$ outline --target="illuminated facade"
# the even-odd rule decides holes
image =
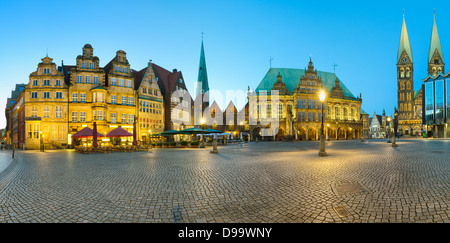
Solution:
[[[137,133],[142,141],[147,142],[149,137],[153,134],[159,133],[164,131],[164,109],[163,96],[159,88],[154,70],[153,69],[153,65],[150,61],[147,67],[135,73],[135,85],[137,101],[136,101],[138,121]]]
[[[256,103],[255,112],[250,112],[251,136],[255,138],[274,140],[290,139],[295,140],[318,140],[321,133],[322,109],[318,94],[322,90],[326,91],[327,98],[323,104],[324,134],[326,139],[355,139],[367,136],[368,124],[368,120],[367,113],[361,110],[362,99],[353,95],[334,73],[323,72],[315,70],[311,59],[307,69],[271,68],[254,92],[249,93],[250,104],[254,99]],[[261,133],[262,129],[269,129],[275,129],[272,133],[265,135]],[[277,97],[272,95],[277,91]],[[251,104],[249,110],[253,110]]]
[[[399,133],[404,135],[421,136],[423,131],[427,131],[428,136],[444,136],[443,128],[441,122],[438,122],[440,128],[434,126],[434,120],[429,117],[425,119],[424,106],[424,101],[427,98],[423,96],[425,91],[423,84],[420,90],[414,90],[413,70],[413,60],[412,51],[406,26],[404,15],[403,20],[399,46],[397,57],[397,78],[399,125]],[[428,53],[427,64],[428,78],[423,81],[429,81],[425,88],[429,87],[439,75],[444,75],[445,71],[445,64],[439,36],[437,28],[435,16],[433,18],[432,29]],[[430,103],[428,103],[428,112],[431,112]],[[435,134],[440,130],[440,135]],[[436,82],[439,86],[440,81]],[[424,121],[426,120],[428,124]]]
[[[116,52],[116,56],[104,67],[100,67],[98,57],[94,55],[91,44],[86,44],[82,49],[82,55],[77,56],[75,65],[62,65],[57,67],[52,58],[47,57],[43,58],[36,71],[30,74],[29,81],[21,90],[18,97],[14,96],[14,100],[9,100],[5,111],[9,144],[13,144],[20,148],[31,149],[39,149],[44,143],[46,148],[66,148],[82,144],[80,140],[71,136],[85,127],[93,128],[93,122],[96,122],[98,133],[105,134],[119,126],[132,133],[136,121],[137,141],[146,142],[150,133],[158,133],[164,131],[164,98],[154,70],[155,65],[150,63],[140,71],[132,70],[124,51],[120,50]],[[127,140],[131,143],[133,137],[128,137]],[[177,72],[181,78],[181,72]],[[110,141],[108,137],[105,142]]]
[[[56,64],[52,62],[53,59],[46,56],[39,65],[36,71],[30,74],[29,78],[29,82],[24,91],[23,105],[20,106],[20,109],[24,109],[25,117],[25,141],[19,147],[23,146],[27,149],[39,149],[42,142],[47,143],[54,147],[65,147],[67,143],[68,125],[67,121],[69,117],[68,86],[64,81],[64,74],[58,70]]]

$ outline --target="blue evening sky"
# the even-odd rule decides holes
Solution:
[[[30,73],[36,70],[38,64],[47,53],[59,66],[64,59],[64,64],[73,65],[77,55],[81,54],[84,44],[89,43],[94,47],[94,54],[100,58],[100,65],[104,66],[114,57],[117,50],[124,50],[133,69],[139,70],[145,67],[149,59],[168,70],[176,69],[181,70],[190,93],[195,95],[195,85],[197,80],[201,41],[201,33],[203,33],[210,90],[219,90],[225,95],[226,89],[240,90],[255,89],[269,69],[269,57],[273,58],[272,67],[306,68],[311,54],[316,69],[333,73],[333,63],[337,64],[336,73],[355,96],[362,94],[362,108],[372,116],[375,110],[380,115],[384,107],[389,115],[397,104],[396,81],[396,60],[402,21],[402,13],[404,8],[414,61],[414,89],[419,89],[423,78],[427,77],[427,57],[432,25],[434,8],[444,56],[449,57],[450,18],[446,17],[450,10],[450,3],[446,1],[266,1],[262,0],[192,1],[114,1],[28,1],[3,1],[0,8],[0,103],[3,108],[16,83],[28,83]],[[5,127],[5,116],[0,115],[0,127]],[[218,104],[224,108],[229,102],[224,96],[224,104]]]

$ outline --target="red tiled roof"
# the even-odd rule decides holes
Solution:
[[[133,70],[132,71],[134,76],[134,80],[135,86],[134,84],[135,90],[138,90],[142,82],[144,76],[147,70],[147,68],[145,68],[139,71]]]

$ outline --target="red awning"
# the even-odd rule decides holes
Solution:
[[[73,135],[72,136],[72,137],[77,138],[82,138],[93,137],[94,133],[92,129],[88,127],[85,127]],[[103,135],[97,132],[97,136],[102,137],[103,137]]]
[[[120,127],[117,127],[106,134],[106,137],[118,137],[129,136],[133,136],[133,134]]]

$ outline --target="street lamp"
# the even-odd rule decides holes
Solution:
[[[40,131],[40,136],[41,148],[41,152],[44,152],[44,134],[43,136],[42,131]]]
[[[388,140],[387,143],[391,143],[390,133],[391,131],[390,124],[391,118],[389,117],[387,117],[388,124],[386,125],[386,130],[388,130],[387,135],[388,136]],[[387,128],[388,126],[390,128],[388,129]]]
[[[321,103],[322,115],[321,120],[321,128],[320,143],[320,147],[319,156],[323,157],[328,155],[327,154],[325,151],[325,147],[324,132],[324,120],[323,103],[325,100],[326,96],[324,91],[322,90],[320,94],[319,95],[319,99]]]
[[[151,140],[152,136],[152,132],[153,131],[149,130],[149,137],[148,142],[150,151],[152,148],[152,141]]]
[[[204,141],[204,137],[202,132],[201,137],[201,141],[200,148],[204,148],[205,146]],[[202,116],[201,121],[201,126],[203,130],[204,128],[205,120]]]
[[[327,140],[330,141],[330,135],[329,126],[331,125],[327,124]]]
[[[397,108],[394,107],[394,133],[392,147],[398,147],[398,145],[396,143],[396,139],[398,127],[398,112]]]

